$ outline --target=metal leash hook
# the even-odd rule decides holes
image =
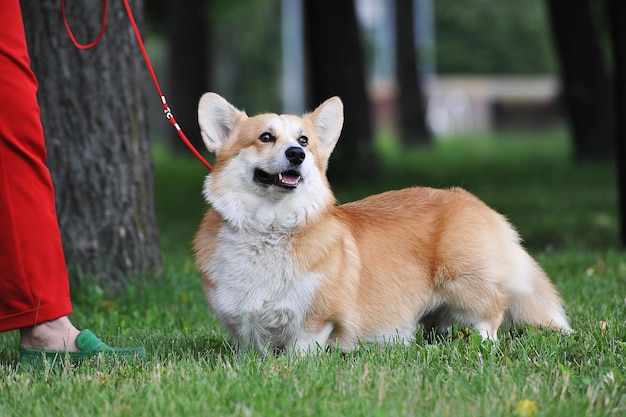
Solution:
[[[168,120],[175,128],[180,138],[197,159],[205,165],[212,172],[213,168],[202,156],[185,135],[181,128],[176,121],[163,93],[160,87],[150,60],[145,47],[128,1],[129,0],[123,0],[124,6],[146,64],[148,70],[162,103],[165,116]],[[80,44],[74,36],[68,23],[65,11],[65,0],[61,0],[61,8],[64,25],[73,44],[79,49],[89,49],[95,47],[101,40],[104,34],[106,22],[107,4],[108,0],[103,0],[103,8],[101,29],[99,34],[94,42],[87,44]]]
[[[164,95],[161,98],[163,109],[166,119],[179,131],[181,130],[180,126],[179,126],[174,117],[170,107],[169,106]]]

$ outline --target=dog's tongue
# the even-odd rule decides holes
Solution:
[[[293,187],[297,186],[301,178],[300,176],[295,174],[289,173],[283,173],[278,175],[278,181],[281,185],[286,186]]]

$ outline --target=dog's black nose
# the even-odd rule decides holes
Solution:
[[[294,146],[289,148],[285,151],[285,155],[288,160],[292,163],[296,165],[301,165],[304,160],[306,156],[306,155],[304,151],[301,147]]]

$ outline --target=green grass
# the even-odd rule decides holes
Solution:
[[[521,332],[503,330],[498,343],[482,342],[477,334],[459,328],[447,339],[428,344],[420,334],[412,346],[365,346],[345,355],[335,351],[304,357],[282,355],[275,357],[239,356],[230,350],[226,332],[207,309],[190,255],[190,240],[205,207],[199,195],[205,169],[194,159],[168,156],[161,148],[155,151],[157,174],[157,200],[166,273],[162,281],[144,278],[132,284],[124,295],[112,301],[96,287],[87,287],[74,294],[75,310],[73,322],[91,328],[112,344],[145,346],[151,358],[144,363],[132,366],[93,363],[39,372],[26,372],[17,367],[17,332],[0,334],[0,416],[198,416],[385,416],[416,415],[441,416],[620,416],[626,414],[626,258],[616,248],[617,230],[613,169],[610,165],[574,165],[569,162],[567,142],[559,132],[532,137],[472,138],[442,142],[429,149],[403,151],[389,138],[380,139],[382,162],[379,181],[351,184],[336,191],[341,202],[386,189],[418,184],[441,187],[463,185],[509,217],[560,290],[576,333],[570,336],[524,328]]]

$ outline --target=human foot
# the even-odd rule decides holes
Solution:
[[[131,362],[146,360],[146,350],[142,347],[112,347],[103,342],[94,334],[89,329],[83,329],[75,339],[76,351],[72,351],[48,350],[27,348],[23,346],[20,347],[20,364],[37,368],[41,367],[46,363],[50,364],[54,366],[64,363],[66,359],[73,363],[79,363],[83,361],[98,357],[108,360]]]
[[[38,349],[52,351],[74,352],[78,350],[76,343],[76,338],[80,332],[70,321],[68,317],[65,316],[57,319],[39,324],[35,326],[20,329],[20,346],[29,349]]]

